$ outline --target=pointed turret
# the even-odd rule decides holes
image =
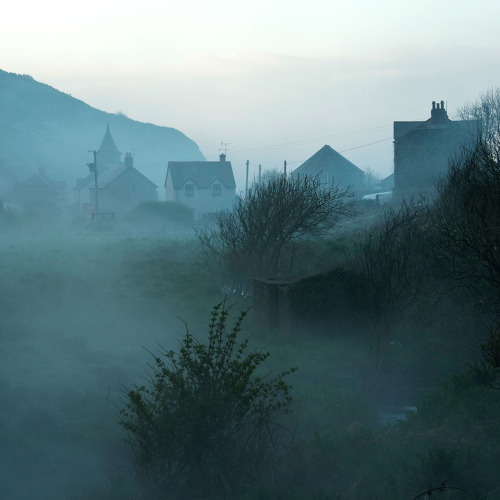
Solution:
[[[120,164],[121,160],[121,155],[112,136],[110,131],[109,124],[107,124],[106,132],[102,141],[99,149],[97,153],[97,159],[98,167],[101,171],[116,165]]]

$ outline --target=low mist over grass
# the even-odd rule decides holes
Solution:
[[[194,337],[205,342],[211,308],[225,298],[219,275],[207,271],[196,239],[170,240],[164,237],[137,238],[117,233],[100,234],[89,231],[62,235],[25,235],[20,232],[0,242],[0,395],[0,444],[2,499],[125,499],[156,498],[137,472],[133,457],[117,418],[127,389],[143,381],[154,352],[178,349],[187,324]],[[486,498],[499,498],[497,483],[499,392],[491,387],[496,377],[479,364],[464,368],[480,357],[478,339],[470,328],[456,328],[458,309],[450,304],[447,317],[416,307],[409,312],[412,319],[399,322],[388,344],[384,365],[375,381],[367,370],[367,340],[357,318],[336,320],[329,313],[341,314],[326,301],[310,303],[306,316],[287,334],[253,324],[252,295],[229,295],[231,321],[243,310],[248,311],[241,334],[250,337],[249,350],[271,352],[263,374],[277,374],[292,367],[299,369],[287,377],[294,402],[285,422],[294,439],[272,469],[262,471],[237,492],[226,490],[225,498],[381,498],[410,499],[431,485],[439,486],[443,480]],[[324,295],[334,274],[328,272],[360,242],[356,223],[336,236],[321,241],[307,240],[296,245],[297,273],[305,276],[327,271],[319,281],[306,281],[297,289],[299,294]],[[398,424],[408,410],[411,417]],[[438,491],[445,498],[455,498]]]

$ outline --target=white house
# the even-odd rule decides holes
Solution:
[[[227,161],[225,155],[221,153],[219,161],[193,161],[189,162],[171,161],[168,164],[164,187],[166,200],[182,203],[192,208],[195,220],[207,215],[213,214],[218,211],[231,208],[235,199],[236,187],[231,162]]]

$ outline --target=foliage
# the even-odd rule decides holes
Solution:
[[[481,349],[484,361],[493,368],[500,371],[500,322],[498,322],[495,328],[491,330],[487,339],[485,343],[481,344]]]
[[[500,438],[496,426],[497,420],[500,416],[499,393],[491,387],[496,378],[495,369],[486,364],[475,362],[467,365],[463,371],[449,377],[441,383],[441,386],[423,397],[418,405],[418,411],[408,417],[409,425],[419,428],[436,428],[443,427],[454,433],[461,433],[463,437],[476,436],[480,438],[486,435],[495,440]]]
[[[365,325],[367,337],[367,363],[370,370],[370,378],[379,374],[383,366],[390,340],[395,333],[396,326],[403,314],[412,306],[423,289],[425,272],[422,249],[427,224],[425,204],[405,201],[397,208],[386,206],[379,223],[367,229],[364,239],[360,240],[351,254],[346,258],[346,266],[353,273],[357,273],[358,279],[348,281],[348,292]]]
[[[178,352],[162,350],[159,355],[153,355],[154,361],[144,385],[134,387],[126,393],[126,405],[121,411],[121,424],[127,431],[137,465],[144,477],[152,481],[163,495],[181,495],[186,498],[232,495],[245,483],[253,482],[265,466],[270,466],[282,440],[283,429],[279,417],[289,411],[293,400],[284,377],[295,370],[289,370],[271,378],[259,375],[260,366],[269,356],[268,352],[247,352],[248,338],[238,344],[238,337],[245,314],[241,313],[232,329],[227,329],[228,309],[223,301],[213,309],[209,325],[208,344],[197,342],[187,327]]]
[[[496,87],[483,92],[475,102],[468,103],[460,108],[457,114],[459,119],[466,120],[475,120],[470,124],[477,129],[471,131],[478,134],[481,142],[485,143],[494,156],[495,162],[500,159],[499,155],[500,151],[500,88]]]
[[[219,212],[216,217],[215,228],[197,231],[197,235],[203,247],[206,262],[215,265],[225,273],[227,278],[241,284],[256,276],[275,278],[279,272],[290,272],[294,262],[293,243],[307,236],[318,237],[328,234],[336,227],[343,218],[354,214],[353,196],[348,187],[344,189],[336,186],[326,188],[322,185],[318,176],[286,176],[278,174],[270,177],[261,183],[252,187],[245,198],[239,198],[231,211]]]
[[[462,154],[453,161],[446,177],[442,179],[438,187],[438,197],[432,209],[433,224],[438,236],[438,251],[435,255],[436,272],[468,290],[468,294],[475,299],[475,307],[494,314],[498,317],[500,313],[500,220],[500,168],[490,145],[481,140],[473,148],[464,150]]]
[[[149,201],[138,204],[128,215],[128,219],[133,223],[144,225],[160,225],[164,224],[177,225],[190,225],[193,221],[193,210],[189,207],[180,203],[171,201],[161,202]]]

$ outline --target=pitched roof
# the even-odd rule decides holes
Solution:
[[[42,173],[38,173],[33,175],[27,179],[17,184],[17,188],[21,189],[42,186],[46,186],[47,188],[55,193],[60,193],[64,191],[64,182],[54,180],[48,177]]]
[[[197,161],[185,162],[171,161],[168,163],[167,176],[169,171],[170,172],[174,189],[179,189],[190,179],[198,188],[208,188],[216,178],[226,187],[231,188],[236,188],[231,162],[225,161]]]
[[[351,177],[364,176],[364,172],[343,156],[328,145],[325,145],[310,158],[292,172],[294,174],[307,175],[323,173],[334,178],[337,177]]]
[[[109,185],[116,179],[121,176],[124,172],[133,171],[144,179],[156,188],[157,186],[149,179],[134,167],[119,166],[118,167],[103,171],[98,173],[98,185],[99,189],[104,189]],[[76,185],[73,189],[79,191],[90,185],[94,183],[94,174],[90,173],[88,176],[82,179],[78,179]]]

